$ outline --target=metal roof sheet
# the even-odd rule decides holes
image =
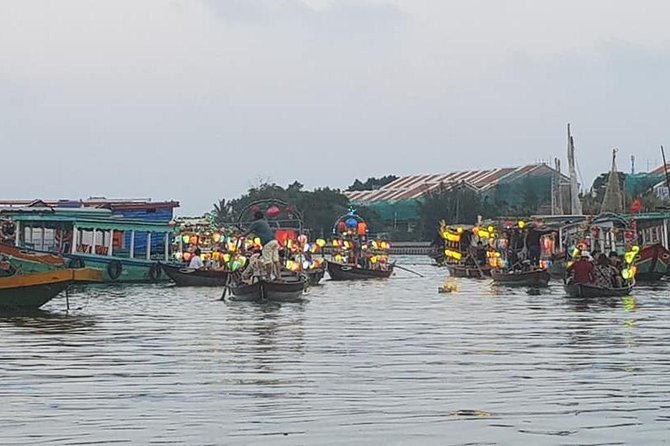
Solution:
[[[484,190],[493,187],[502,181],[511,181],[539,170],[554,171],[550,166],[542,163],[522,166],[518,167],[492,168],[480,170],[468,170],[437,174],[412,175],[401,177],[395,180],[379,189],[370,191],[359,191],[345,192],[351,201],[359,203],[373,203],[381,201],[394,201],[415,199],[419,198],[441,186],[452,187],[458,184],[463,184],[475,190]],[[565,175],[561,175],[562,180],[569,180]]]

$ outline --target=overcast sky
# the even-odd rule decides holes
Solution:
[[[219,197],[233,198],[264,178],[284,185],[298,179],[308,187],[327,186],[343,188],[360,178],[520,165],[565,156],[565,124],[572,123],[580,172],[588,186],[598,172],[608,170],[611,147],[620,147],[619,168],[630,171],[630,154],[636,154],[638,171],[660,163],[659,144],[670,145],[670,4],[663,0],[504,0],[150,0],[68,1],[0,0],[0,144],[3,198],[149,197],[180,200],[182,215],[206,212]]]

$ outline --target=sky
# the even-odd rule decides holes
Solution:
[[[180,216],[206,213],[219,198],[233,198],[265,180],[285,186],[297,179],[308,188],[323,186],[345,188],[356,179],[389,174],[403,175],[522,165],[561,157],[566,171],[566,123],[571,122],[581,182],[588,188],[597,174],[609,169],[611,149],[618,147],[618,168],[630,172],[630,155],[635,155],[638,172],[661,164],[659,145],[670,145],[670,26],[670,2],[659,0],[466,0],[0,0],[0,148],[4,198],[150,197],[156,200],[173,199],[181,201]]]

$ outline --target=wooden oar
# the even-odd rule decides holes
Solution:
[[[395,264],[395,267],[408,272],[418,275],[418,276],[424,278],[422,277],[426,277],[425,276],[417,272],[407,268],[405,268],[399,265]]]
[[[226,283],[224,284],[224,288],[220,300],[225,300],[226,295],[229,287],[232,280],[232,273],[230,273],[226,279]]]

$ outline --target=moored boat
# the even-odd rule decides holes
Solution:
[[[392,263],[387,265],[386,269],[373,269],[363,268],[357,265],[351,264],[345,264],[329,261],[327,264],[327,268],[330,278],[335,281],[350,280],[360,280],[373,279],[388,278],[392,275],[395,263]]]
[[[0,244],[0,256],[12,265],[16,270],[18,274],[28,274],[52,271],[58,269],[62,269],[66,267],[66,260],[61,256],[48,253],[32,251],[2,244]]]
[[[82,269],[65,269],[29,274],[19,274],[14,271],[11,276],[0,277],[0,307],[8,309],[36,309],[44,305],[74,283],[102,282],[102,276],[100,272],[89,268]]]
[[[295,275],[288,277],[283,276],[280,280],[266,280],[258,277],[251,285],[244,282],[239,282],[231,286],[230,289],[232,295],[231,300],[240,301],[261,302],[300,302],[304,300],[302,296],[304,292],[306,284],[306,278],[300,275]]]
[[[190,268],[179,265],[161,263],[161,266],[166,275],[178,286],[209,287],[219,286],[220,287],[225,285],[229,279],[230,271],[213,269],[198,269]]]
[[[644,246],[639,252],[636,262],[637,270],[636,279],[642,281],[655,281],[659,280],[664,276],[670,274],[670,252],[660,243]]]
[[[622,296],[626,296],[630,294],[634,286],[634,283],[620,288],[603,288],[588,284],[565,283],[564,288],[566,293],[569,297],[580,298],[618,297]]]
[[[169,260],[170,235],[173,230],[168,224],[142,222],[112,217],[111,212],[105,209],[56,209],[47,207],[10,210],[5,213],[16,224],[16,234],[14,244],[21,253],[31,253],[33,258],[20,257],[21,262],[25,263],[31,260],[38,260],[40,255],[44,255],[43,260],[50,254],[68,259],[66,265],[71,268],[89,267],[102,271],[103,282],[153,282],[168,279],[162,276],[162,270],[158,262]],[[52,263],[40,261],[40,268],[53,268]]]
[[[544,287],[548,286],[549,281],[551,277],[548,271],[542,269],[538,269],[527,271],[518,271],[514,270],[510,271],[505,271],[498,269],[491,269],[491,275],[494,284],[498,285],[517,286],[527,286]]]

